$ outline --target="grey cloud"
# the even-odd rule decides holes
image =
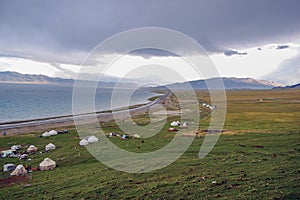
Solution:
[[[141,56],[147,59],[148,58],[150,58],[154,56],[172,57],[178,57],[178,55],[174,54],[174,53],[163,50],[147,48],[148,49],[141,49],[130,52],[131,55],[134,55]]]
[[[59,70],[64,70],[64,68],[60,66],[62,65],[58,63],[50,63],[50,65]]]
[[[58,70],[53,76],[56,77],[60,77],[67,78],[76,79],[78,74],[75,72],[69,69],[67,69],[61,66],[61,64],[57,63],[50,63],[51,66]],[[82,72],[81,71],[80,76],[82,80],[93,80],[97,81],[99,78],[99,74],[97,73],[89,73],[89,70],[84,70],[87,72]],[[102,75],[101,77],[101,81],[110,82],[118,82],[120,78],[118,77],[107,75]],[[124,79],[123,82],[127,82],[125,83],[132,81],[129,79]]]
[[[64,68],[60,65],[62,64],[56,63],[50,63],[51,66],[58,70],[54,75],[54,77],[59,77],[70,78],[74,78],[76,77],[76,73],[73,71],[69,69]]]
[[[278,45],[276,49],[278,50],[285,49],[289,48],[291,46],[287,45]]]
[[[298,20],[300,16],[300,1],[292,0],[287,3],[283,1],[274,1],[270,0],[238,1],[227,0],[221,1],[206,1],[191,0],[187,2],[177,0],[159,1],[161,0],[145,1],[136,0],[126,1],[119,1],[115,0],[105,1],[90,0],[86,1],[72,1],[68,0],[54,1],[39,1],[35,0],[21,1],[12,0],[0,2],[0,53],[14,57],[22,57],[52,63],[80,64],[89,51],[102,41],[114,34],[133,28],[151,26],[170,28],[184,33],[198,41],[205,49],[212,53],[217,52],[224,52],[227,46],[236,49],[245,48],[270,42],[284,42],[293,40],[295,34],[300,33],[300,24]]]
[[[262,77],[262,78],[268,80],[273,80],[286,85],[291,85],[295,84],[300,83],[300,49],[298,49],[298,54],[290,59],[287,60],[282,63],[277,69],[270,73]]]
[[[226,50],[224,53],[224,55],[228,56],[239,55],[247,55],[247,52],[239,52],[235,50]]]

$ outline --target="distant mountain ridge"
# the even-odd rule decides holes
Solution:
[[[9,83],[25,83],[48,84],[66,84],[70,85],[74,83],[75,79],[66,79],[55,77],[51,77],[44,75],[37,75],[23,74],[16,72],[4,71],[6,72],[0,72],[0,82]],[[228,78],[224,77],[222,79],[226,90],[227,89],[265,89],[280,88],[284,88],[283,84],[279,84],[274,82],[263,80],[259,80],[251,78],[233,78],[235,77]],[[191,81],[180,83],[175,83],[167,85],[166,86],[173,89],[178,89],[178,90],[186,88],[187,84],[191,85],[193,89],[198,90],[203,90],[207,89],[206,83],[213,87],[210,89],[221,89],[214,86],[214,83],[220,78],[210,78],[212,79]],[[101,82],[102,86],[107,87],[114,87],[116,84],[116,82]],[[125,83],[120,84],[129,87],[136,84]],[[163,89],[165,86],[153,87],[156,89]],[[90,82],[88,81],[82,81],[85,82]]]
[[[281,87],[284,85],[273,82],[264,80],[259,80],[251,78],[233,78],[235,77],[228,78],[224,77],[220,79],[222,79],[224,86],[225,89],[233,89],[231,90],[238,89],[271,89],[275,87]],[[207,88],[207,84],[210,85],[210,89],[223,89],[216,84],[220,78],[210,78],[212,79],[190,81],[182,83],[177,83],[166,85],[168,87],[172,89],[178,90],[187,88],[188,83],[193,89],[198,90],[206,90]],[[157,88],[161,88],[163,87],[159,87]]]
[[[0,72],[0,82],[4,82],[21,83],[74,83],[74,80],[72,79],[66,79],[54,77],[49,77],[45,75],[39,75],[23,74],[16,72],[6,71],[4,72]]]
[[[300,83],[292,85],[289,86],[281,87],[275,87],[272,89],[300,89]]]
[[[6,71],[4,72],[0,72],[0,83],[6,83],[35,84],[55,84],[72,86],[76,80],[72,79],[67,79],[55,77],[51,77],[44,75],[39,75],[23,74],[16,72]],[[101,81],[100,87],[114,87],[116,86],[116,82],[105,82]],[[120,85],[119,83],[119,87],[128,88],[135,86],[135,84],[127,83],[121,83]],[[93,85],[94,83],[93,81],[79,80],[83,83],[89,85],[89,84]]]

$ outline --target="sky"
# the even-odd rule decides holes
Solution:
[[[21,73],[38,74],[67,78],[75,78],[80,70],[84,69],[83,71],[92,77],[95,73],[92,69],[99,61],[99,57],[112,56],[120,52],[110,50],[90,59],[88,63],[83,63],[91,51],[100,43],[115,34],[135,28],[150,27],[161,27],[176,30],[192,38],[200,44],[205,50],[221,76],[228,77],[248,77],[273,81],[288,85],[300,83],[300,1],[294,0],[281,1],[263,0],[242,1],[238,0],[224,0],[220,1],[212,0],[203,1],[199,0],[182,1],[178,0],[168,0],[164,1],[156,0],[148,1],[144,0],[74,1],[69,0],[39,1],[35,0],[21,1],[10,0],[12,1],[0,1],[0,71],[16,71]],[[147,71],[148,76],[144,78],[150,81],[163,83],[175,81],[167,76],[163,76],[164,68],[160,73],[158,65],[169,65],[174,68],[179,67],[184,74],[187,70],[186,66],[178,56],[154,51],[141,51],[122,56],[107,73],[107,77],[121,77],[128,74],[128,78],[139,78],[141,71]],[[138,65],[146,65],[149,67],[134,73],[129,71]],[[187,79],[197,79],[198,77],[191,73],[186,75]]]

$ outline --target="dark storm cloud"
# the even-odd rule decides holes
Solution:
[[[21,1],[0,1],[0,55],[28,58],[49,63],[59,63],[80,64],[89,51],[102,41],[114,34],[133,28],[151,26],[170,28],[184,33],[198,41],[207,51],[220,53],[229,48],[239,49],[270,42],[284,42],[293,40],[294,36],[300,32],[300,24],[298,20],[300,16],[300,1],[277,1],[267,0],[261,1],[257,0],[253,1],[226,0],[222,1],[205,1],[191,0],[187,2],[178,0],[162,1],[158,0],[148,1],[133,0],[121,1],[112,0],[108,1],[73,1],[69,0],[55,1],[39,1],[35,0]]]
[[[130,52],[131,55],[135,55],[142,56],[142,57],[148,59],[146,58],[151,58],[153,56],[157,56],[172,57],[170,56],[174,57],[178,57],[178,55],[174,54],[174,53],[163,50],[161,50],[148,48],[146,49],[141,49]]]
[[[235,50],[227,50],[223,53],[227,56],[240,55],[247,55],[247,52],[239,52]]]
[[[278,45],[276,49],[278,50],[285,49],[289,48],[291,46],[287,45]]]

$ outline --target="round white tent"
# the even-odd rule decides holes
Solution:
[[[52,135],[48,132],[45,132],[41,135],[44,137],[48,137]]]
[[[4,172],[7,172],[15,170],[16,166],[15,164],[4,164],[3,169]]]
[[[49,133],[51,136],[59,134],[58,133],[58,132],[54,130],[50,130],[52,131],[49,131]]]
[[[88,141],[85,139],[83,139],[78,143],[82,146],[84,146],[88,144]]]
[[[174,126],[178,126],[180,124],[178,122],[174,121],[169,125]]]
[[[42,161],[39,165],[39,169],[43,171],[46,170],[51,170],[55,168],[56,166],[56,162],[52,160],[49,158],[45,158],[44,161]]]
[[[33,145],[30,145],[27,150],[28,153],[33,153],[37,151],[39,149]]]
[[[23,165],[18,165],[15,169],[10,175],[13,176],[19,176],[26,175],[27,174],[27,170],[25,169]]]
[[[188,126],[189,126],[187,122],[184,122],[182,126],[180,127],[184,128],[188,128]]]
[[[99,141],[99,139],[93,135],[88,138],[88,142],[91,143]]]
[[[46,151],[53,150],[57,147],[52,143],[48,143],[50,144],[46,145],[45,149]]]
[[[13,145],[12,147],[11,145],[11,150],[16,151],[20,150],[21,148],[21,146],[19,145]]]

